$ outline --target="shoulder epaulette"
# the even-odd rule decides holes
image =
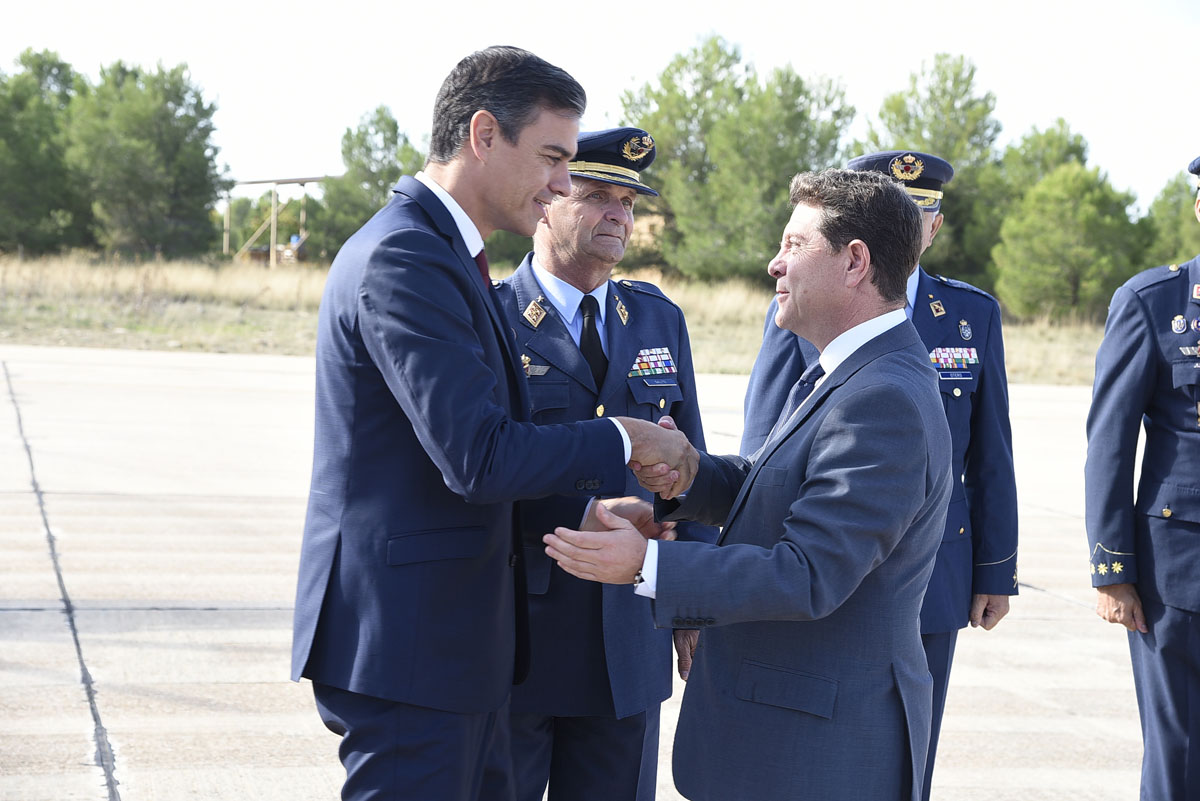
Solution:
[[[619,287],[662,300],[677,308],[677,304],[664,294],[660,288],[653,284],[642,281],[636,281],[628,279],[612,279]]]
[[[950,278],[939,274],[930,276],[945,286],[956,289],[964,290],[983,297],[993,302],[997,302],[994,296],[987,292],[975,286],[960,280]]]
[[[1175,278],[1180,275],[1186,275],[1188,271],[1178,264],[1159,266],[1145,270],[1133,276],[1125,283],[1125,287],[1130,290],[1136,292]]]

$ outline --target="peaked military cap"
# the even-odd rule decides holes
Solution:
[[[891,150],[858,156],[847,163],[847,169],[880,172],[897,180],[924,211],[936,212],[940,210],[943,184],[950,181],[954,173],[953,167],[946,161],[936,156],[915,151]]]
[[[631,127],[623,127],[579,134],[575,160],[569,163],[568,168],[571,177],[586,178],[632,188],[642,194],[658,196],[658,192],[640,181],[640,171],[649,166],[654,160],[656,153],[654,140],[645,130]]]

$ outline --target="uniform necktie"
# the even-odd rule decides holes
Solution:
[[[488,262],[485,251],[483,248],[474,258],[481,276],[486,286],[490,286],[491,282]]]
[[[599,315],[599,306],[595,297],[591,295],[584,295],[579,306],[583,316],[583,325],[580,340],[580,349],[590,368],[597,390],[601,387],[608,368],[608,361],[603,351],[597,323]]]
[[[813,391],[817,382],[824,376],[825,371],[818,360],[808,367],[793,387],[782,412],[773,429],[772,434],[784,425]]]

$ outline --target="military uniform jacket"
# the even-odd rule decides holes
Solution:
[[[966,283],[928,274],[919,268],[917,295],[912,320],[938,374],[938,384],[953,442],[953,485],[944,534],[921,612],[922,633],[949,632],[967,625],[972,594],[1017,594],[1017,505],[1007,384],[999,305],[990,295]],[[809,360],[802,356],[813,349],[804,339],[773,324],[776,306],[773,300],[767,316],[763,345],[752,372],[746,403],[747,432],[767,432]],[[753,445],[743,439],[743,455]],[[777,377],[786,372],[788,381]]]
[[[1168,605],[1200,613],[1200,356],[1200,260],[1199,256],[1184,264],[1158,267],[1137,274],[1115,292],[1110,305],[1104,337],[1097,354],[1093,398],[1087,422],[1088,448],[1085,470],[1086,520],[1093,587],[1126,582],[1136,583],[1139,593]],[[1139,427],[1144,426],[1146,437],[1136,501],[1132,492]]]
[[[670,696],[672,678],[670,633],[654,627],[648,599],[635,595],[630,585],[604,585],[578,579],[562,571],[545,553],[541,537],[558,525],[577,527],[587,502],[561,495],[521,505],[529,593],[532,656],[530,676],[513,693],[511,708],[516,714],[628,716],[644,710]],[[554,306],[543,295],[532,270],[530,253],[513,276],[497,284],[497,296],[508,324],[514,329],[522,361],[527,365],[531,420],[540,424],[567,423],[599,417],[626,416],[655,422],[669,413],[697,449],[704,443],[687,330],[681,310],[652,285],[630,281],[609,281],[605,317],[609,369],[601,388],[595,387],[589,367]],[[716,529],[688,522],[677,529],[678,537],[714,541]],[[602,494],[651,497],[629,472],[625,486]]]

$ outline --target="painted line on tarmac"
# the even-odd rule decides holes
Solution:
[[[17,398],[6,362],[0,361],[4,373],[9,395],[16,417],[17,429],[26,453],[29,465],[31,486],[37,502],[62,600],[62,607],[68,622],[94,726],[94,739],[96,746],[95,762],[104,770],[109,801],[121,801],[115,776],[113,750],[99,712],[93,680],[84,659],[75,619],[75,611],[64,581],[54,536],[49,523],[44,496],[37,479],[31,446],[23,428],[23,422]]]

